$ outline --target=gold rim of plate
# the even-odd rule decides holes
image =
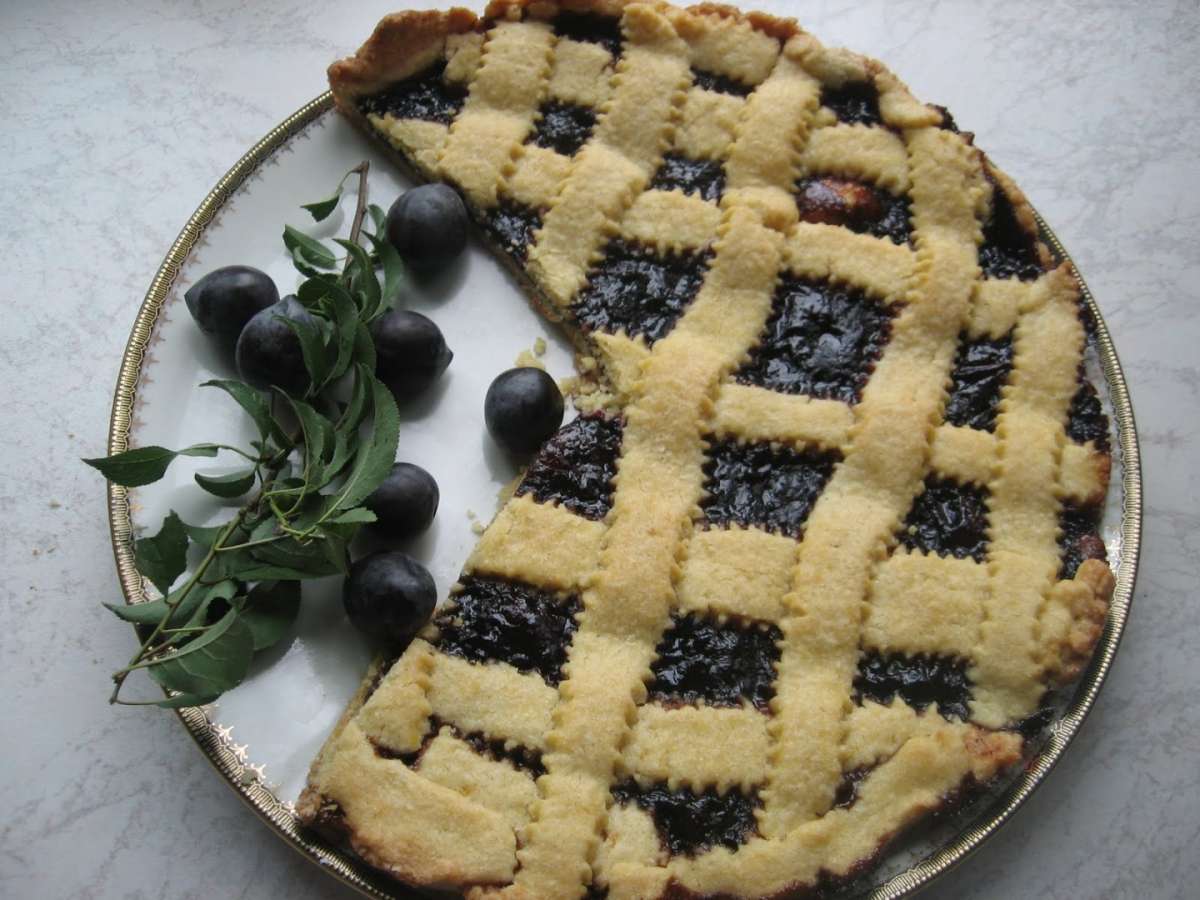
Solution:
[[[1092,295],[1080,277],[1083,296],[1097,324],[1096,342],[1118,429],[1117,447],[1122,465],[1121,548],[1114,593],[1106,626],[1091,662],[1062,718],[1053,724],[1048,741],[986,811],[946,845],[870,891],[871,900],[889,900],[909,896],[962,861],[1011,817],[1056,765],[1090,711],[1113,662],[1130,611],[1139,555],[1142,520],[1142,493],[1140,456],[1133,411],[1124,376],[1109,332]],[[143,360],[156,319],[183,264],[220,208],[261,164],[293,136],[332,108],[332,95],[327,92],[304,105],[265,135],[218,181],[186,223],[163,260],[143,300],[124,351],[114,397],[108,440],[109,455],[127,450],[136,388]],[[243,800],[292,847],[366,895],[385,899],[405,896],[403,886],[384,877],[350,855],[301,830],[292,805],[279,799],[253,774],[201,708],[185,708],[176,713],[208,759]],[[110,483],[108,490],[110,531],[121,588],[127,603],[139,602],[144,596],[144,583],[135,566],[131,540],[132,525],[127,489]],[[1035,214],[1045,240],[1058,260],[1070,260],[1069,254],[1039,215]]]

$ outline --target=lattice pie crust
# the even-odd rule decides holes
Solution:
[[[997,778],[1023,755],[1021,724],[1038,711],[1047,689],[1077,677],[1101,631],[1113,582],[1093,525],[1108,482],[1107,427],[1080,372],[1087,336],[1071,267],[1051,264],[1024,198],[939,108],[921,104],[879,63],[821,45],[790,22],[709,5],[684,10],[651,1],[500,2],[479,19],[467,11],[389,15],[355,57],[334,64],[329,75],[340,110],[390,145],[417,177],[454,184],[488,237],[548,315],[564,320],[604,389],[602,409],[565,426],[482,536],[437,621],[396,660],[376,663],[315,764],[299,813],[377,867],[410,884],[513,897],[771,896],[826,888],[860,871],[898,831],[967,787]]]

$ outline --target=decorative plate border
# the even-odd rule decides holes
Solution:
[[[1090,290],[1080,277],[1083,297],[1095,321],[1097,350],[1110,391],[1118,432],[1117,446],[1122,462],[1122,539],[1116,583],[1107,623],[1090,664],[1062,718],[1053,725],[1045,746],[1028,762],[1022,774],[993,801],[984,821],[972,824],[947,845],[871,891],[870,900],[893,900],[910,895],[961,862],[1013,815],[1057,763],[1089,713],[1112,664],[1130,612],[1138,562],[1142,522],[1142,494],[1140,456],[1133,411],[1126,383],[1113,342]],[[218,181],[186,223],[161,264],[140,307],[124,351],[114,395],[108,440],[108,454],[126,451],[134,412],[135,394],[141,368],[159,313],[184,263],[222,207],[254,171],[298,133],[332,108],[332,96],[328,91],[300,108],[264,136]],[[292,847],[366,895],[387,900],[414,895],[397,893],[397,883],[381,876],[354,857],[301,830],[292,805],[276,797],[246,764],[245,749],[233,744],[229,730],[210,720],[203,708],[186,708],[176,713],[207,758],[243,800]],[[130,503],[127,488],[108,485],[110,532],[121,588],[128,604],[144,599],[144,583],[134,564]],[[1043,219],[1035,212],[1043,237],[1058,259],[1070,261],[1069,255]]]

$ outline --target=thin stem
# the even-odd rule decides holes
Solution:
[[[367,210],[367,176],[369,168],[369,160],[364,160],[350,172],[357,172],[359,177],[358,184],[356,209],[349,236],[349,241],[356,244],[359,242],[363,223]]]
[[[279,535],[233,545],[222,546],[215,552],[229,552],[273,543],[283,539],[285,535]]]

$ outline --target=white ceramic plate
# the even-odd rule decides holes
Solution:
[[[347,190],[336,213],[316,226],[299,205],[327,196],[344,173],[364,159],[370,160],[370,200],[386,207],[408,185],[376,147],[330,110],[327,95],[306,106],[268,135],[216,186],[174,245],[147,297],[130,340],[115,403],[109,452],[152,443],[174,448],[206,440],[245,445],[254,435],[249,420],[223,392],[196,387],[209,378],[234,376],[232,364],[195,328],[182,298],[187,286],[216,267],[239,263],[263,268],[286,294],[301,281],[279,239],[285,222],[321,239],[347,233],[354,192]],[[431,532],[404,548],[430,567],[442,595],[453,582],[475,541],[470,514],[486,523],[494,513],[500,491],[517,472],[491,442],[482,424],[483,396],[492,378],[543,337],[548,348],[543,362],[556,378],[573,373],[569,343],[537,314],[500,265],[475,242],[459,265],[432,284],[408,284],[403,303],[437,321],[456,357],[443,380],[414,407],[404,408],[398,455],[431,471],[441,488],[441,507]],[[291,635],[257,661],[247,681],[209,706],[182,712],[183,721],[235,788],[288,839],[369,894],[390,895],[395,886],[296,828],[292,806],[305,782],[307,768],[361,679],[370,654],[366,643],[347,622],[340,603],[340,579],[330,578],[304,585],[302,610]],[[1091,669],[1073,696],[1063,697],[1061,717],[1040,753],[1020,777],[888,856],[866,885],[880,898],[906,894],[966,854],[1005,820],[1050,769],[1085,716],[1116,649],[1132,592],[1140,521],[1140,485],[1132,415],[1115,355],[1102,326],[1098,349],[1088,363],[1114,424],[1114,475],[1102,532],[1119,577],[1111,621]],[[194,487],[193,472],[215,470],[214,460],[182,458],[156,484],[130,492],[114,488],[110,494],[118,566],[128,599],[136,599],[142,589],[127,547],[131,533],[153,532],[171,508],[192,524],[226,519],[232,510]]]

